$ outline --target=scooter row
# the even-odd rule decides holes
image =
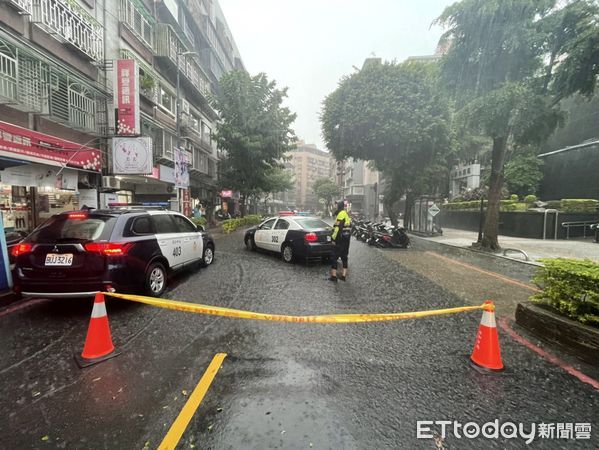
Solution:
[[[352,234],[357,239],[370,245],[382,248],[410,248],[410,240],[404,228],[397,226],[391,226],[381,222],[376,222],[356,220],[352,224]]]

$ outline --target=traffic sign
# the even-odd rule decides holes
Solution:
[[[440,209],[437,205],[433,203],[433,204],[428,210],[429,215],[431,215],[431,217],[435,217],[440,211]]]

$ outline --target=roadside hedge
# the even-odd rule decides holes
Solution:
[[[564,213],[594,213],[598,211],[599,205],[599,200],[591,199],[564,199],[548,201],[546,207],[552,209],[556,209]],[[509,199],[500,201],[500,211],[525,211],[529,209],[538,198],[532,195],[524,198],[524,202],[519,202],[514,195]],[[442,205],[442,208],[449,211],[480,210],[480,200],[469,201],[453,202]],[[483,202],[486,208],[487,201]]]
[[[460,211],[465,210],[476,211],[480,210],[480,200],[476,200],[472,201],[453,202],[442,205],[442,208],[449,211]],[[500,211],[526,211],[528,208],[528,204],[517,201],[519,200],[510,199],[506,200],[500,200]],[[487,201],[486,200],[482,201],[485,208],[487,205]]]
[[[206,227],[207,221],[204,217],[198,217],[200,218],[193,217],[189,219],[197,226],[201,226]]]
[[[539,259],[545,266],[539,268],[533,280],[542,291],[530,298],[533,302],[548,306],[565,316],[585,324],[599,327],[599,264],[587,259],[583,260],[560,258],[554,259]]]
[[[240,228],[254,225],[258,224],[264,219],[259,215],[248,215],[242,218],[230,219],[223,221],[222,225],[224,233],[230,233]]]

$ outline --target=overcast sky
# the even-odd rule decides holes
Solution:
[[[354,70],[352,66],[361,67],[364,59],[373,55],[388,60],[404,61],[408,56],[433,54],[442,31],[440,27],[430,25],[453,0],[219,0],[247,70],[253,75],[263,71],[281,86],[289,87],[287,105],[298,115],[293,127],[298,137],[309,143],[314,143],[324,149],[320,128],[319,115],[323,99],[335,89],[340,78]]]

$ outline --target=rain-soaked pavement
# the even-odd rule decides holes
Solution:
[[[115,345],[123,352],[120,356],[82,371],[76,366],[72,353],[81,351],[90,313],[90,301],[31,301],[30,306],[0,311],[0,406],[4,420],[0,421],[0,448],[137,449],[157,448],[216,353],[229,354],[183,435],[178,448],[224,449],[255,449],[510,448],[525,448],[524,439],[458,439],[451,430],[443,440],[436,425],[434,438],[417,440],[417,421],[493,422],[523,424],[528,434],[532,424],[592,423],[590,440],[547,439],[536,436],[534,448],[597,448],[599,444],[599,392],[503,334],[500,339],[507,372],[497,376],[481,375],[467,364],[481,316],[480,312],[397,322],[321,325],[253,321],[196,315],[110,299],[107,306]],[[409,250],[410,265],[402,265],[401,253],[388,254],[353,241],[350,254],[350,280],[336,285],[326,281],[326,265],[285,264],[274,256],[245,251],[240,233],[217,237],[217,259],[210,268],[178,276],[168,298],[264,312],[300,315],[313,314],[415,311],[465,305],[464,298],[426,277],[426,266],[437,275],[446,261],[436,258],[414,261],[417,250]],[[483,285],[488,281],[472,272],[469,283]]]

